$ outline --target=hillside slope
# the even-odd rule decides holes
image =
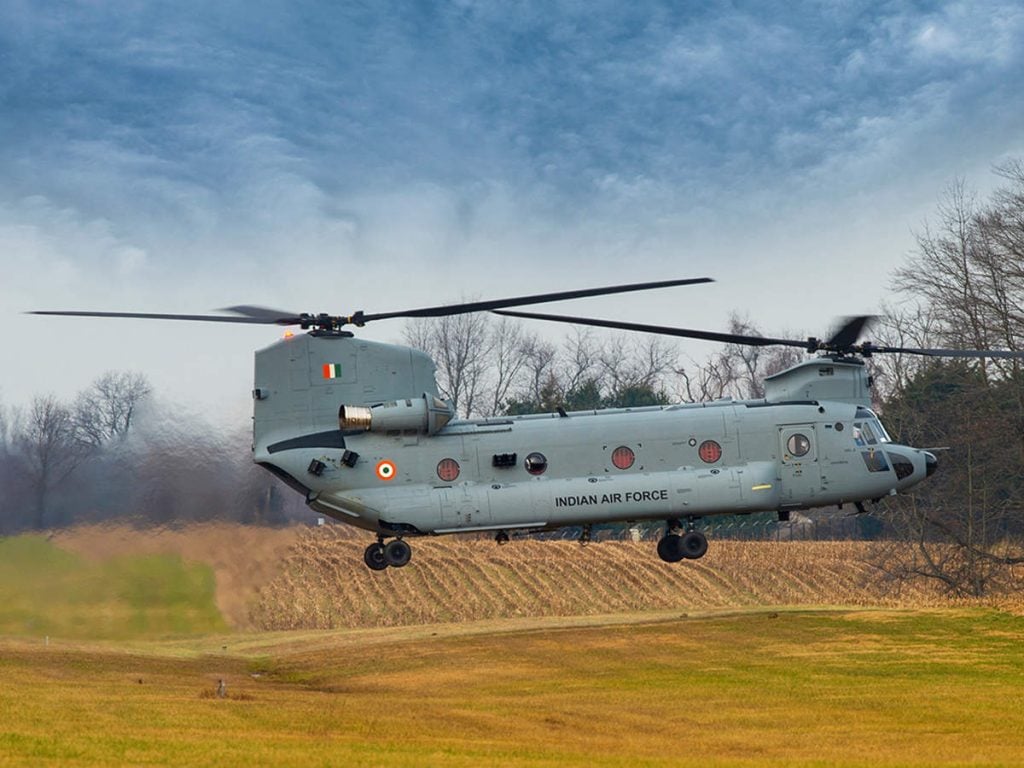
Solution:
[[[414,541],[414,560],[405,568],[372,573],[361,562],[367,539],[354,540],[345,529],[328,527],[304,532],[285,557],[280,574],[260,589],[248,615],[253,626],[264,629],[331,628],[433,623],[520,616],[585,615],[641,610],[675,610],[782,605],[830,605],[947,606],[952,603],[936,583],[922,580],[911,583],[893,581],[869,562],[879,546],[865,542],[713,542],[706,558],[669,565],[657,559],[653,542],[600,542],[582,548],[576,542],[523,540],[500,548],[491,541],[450,538]],[[1008,607],[1021,602],[1018,590],[995,601]]]

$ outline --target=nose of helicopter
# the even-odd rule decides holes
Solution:
[[[938,461],[935,455],[929,452],[925,452],[926,472],[926,476],[930,477],[934,474],[938,467]]]

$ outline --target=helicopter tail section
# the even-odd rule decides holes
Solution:
[[[434,364],[425,353],[410,348],[358,339],[344,333],[307,333],[286,338],[256,353],[254,377],[254,451],[259,461],[268,446],[306,435],[339,429],[339,410],[342,406],[362,407],[410,399],[427,405],[429,413],[443,409],[431,406],[438,401]]]

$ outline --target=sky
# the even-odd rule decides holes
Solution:
[[[252,352],[279,339],[280,328],[29,316],[33,308],[201,313],[243,303],[298,312],[370,312],[627,282],[710,275],[717,283],[534,309],[725,331],[731,311],[745,313],[765,334],[796,328],[823,335],[836,316],[877,312],[890,292],[891,272],[905,260],[946,186],[959,177],[983,194],[997,183],[992,166],[1024,155],[1024,11],[1020,3],[802,2],[392,2],[61,2],[6,0],[0,4],[0,313],[7,331],[0,352],[0,404],[23,405],[40,392],[68,398],[108,369],[145,372],[159,395],[212,418],[243,420],[251,404]],[[403,321],[387,321],[359,331],[382,342],[400,339]]]

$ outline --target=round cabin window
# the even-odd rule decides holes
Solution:
[[[635,463],[635,454],[633,450],[626,446],[618,446],[612,453],[611,459],[614,466],[618,469],[622,470],[629,469]]]
[[[709,464],[717,462],[722,457],[722,448],[715,440],[707,440],[702,442],[698,450],[698,454],[702,461]]]
[[[442,481],[449,482],[456,480],[460,472],[460,467],[457,461],[451,458],[445,458],[440,461],[437,466],[437,475]]]
[[[544,473],[547,467],[547,459],[542,453],[536,452],[532,452],[524,459],[524,465],[527,471],[532,475],[539,475]]]
[[[810,441],[805,435],[797,433],[790,436],[787,442],[787,450],[793,457],[804,457],[810,450]]]

